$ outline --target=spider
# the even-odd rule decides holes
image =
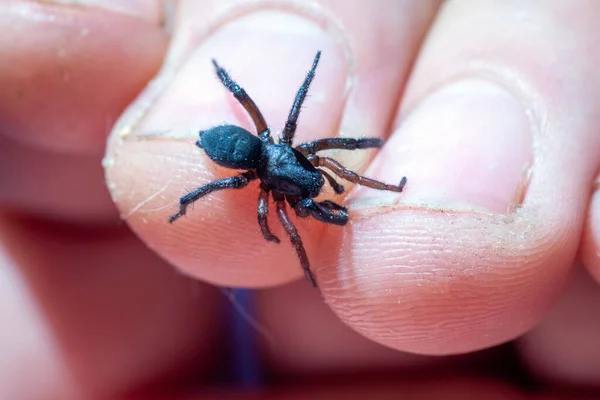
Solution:
[[[170,223],[185,215],[187,207],[204,196],[216,191],[227,189],[242,189],[255,180],[260,180],[260,189],[258,199],[258,224],[265,240],[280,244],[280,239],[271,232],[268,222],[269,196],[273,196],[277,216],[295,249],[306,278],[313,287],[317,287],[317,282],[310,268],[309,260],[298,232],[288,214],[286,203],[293,209],[298,217],[312,217],[324,223],[342,226],[350,220],[346,208],[329,200],[317,202],[313,199],[321,193],[326,180],[337,195],[345,190],[324,168],[352,183],[380,190],[402,192],[407,180],[404,176],[397,185],[391,185],[361,176],[349,170],[333,159],[316,155],[319,151],[333,149],[353,150],[382,147],[383,141],[378,138],[325,138],[292,147],[299,114],[318,65],[321,54],[318,50],[311,67],[296,96],[278,144],[276,144],[260,110],[243,88],[238,85],[216,61],[212,60],[218,78],[250,115],[256,128],[258,137],[241,127],[232,125],[220,125],[198,133],[200,138],[195,145],[204,150],[210,159],[220,166],[244,171],[232,177],[214,181],[198,188],[179,198],[179,212],[168,218]]]

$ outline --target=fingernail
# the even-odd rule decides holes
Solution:
[[[386,182],[399,182],[404,175],[409,179],[404,192],[400,194],[368,191],[362,188],[353,196],[354,206],[396,203],[442,209],[506,213],[523,197],[532,160],[532,143],[531,122],[521,103],[503,87],[486,80],[472,79],[448,84],[422,101],[414,110],[409,113],[388,141],[366,174]]]
[[[159,2],[155,1],[139,0],[36,0],[41,3],[55,3],[67,5],[77,5],[98,7],[104,9],[134,16],[156,22],[160,20],[161,15],[161,11],[159,6]]]
[[[297,91],[304,79],[318,50],[322,51],[321,59],[298,123],[298,138],[316,136],[335,129],[341,110],[347,72],[345,58],[335,39],[319,25],[301,16],[290,13],[275,11],[260,11],[236,19],[221,26],[194,49],[152,106],[136,130],[138,136],[155,136],[157,132],[164,137],[195,138],[199,130],[225,123],[238,124],[255,133],[254,126],[244,110],[216,77],[211,60],[215,58],[237,83],[242,86],[256,103],[264,116],[274,136],[282,129]]]

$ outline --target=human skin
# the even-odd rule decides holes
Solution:
[[[270,369],[286,380],[376,370],[400,377],[411,371],[426,380],[437,376],[431,371],[450,371],[457,376],[439,378],[437,385],[392,383],[377,387],[381,392],[426,398],[441,393],[459,398],[472,389],[504,400],[525,397],[509,383],[473,377],[464,366],[495,362],[495,355],[474,352],[512,340],[524,365],[547,388],[539,396],[553,398],[555,386],[596,387],[600,385],[600,321],[597,317],[600,306],[600,202],[596,185],[600,152],[600,92],[598,32],[600,12],[595,1],[450,1],[308,2],[180,1],[174,4],[148,0],[83,1],[11,1],[0,4],[0,205],[0,271],[0,393],[2,398],[100,398],[132,391],[148,384],[176,383],[193,373],[205,388],[224,336],[220,329],[222,293],[212,285],[258,288],[255,313],[265,334],[262,350]],[[380,151],[340,152],[335,158],[368,176],[391,183],[408,176],[406,191],[399,195],[358,188],[339,200],[349,206],[351,223],[342,228],[305,220],[296,221],[321,287],[319,292],[306,285],[293,249],[285,239],[279,246],[262,240],[256,221],[258,190],[224,191],[197,202],[188,215],[170,226],[167,221],[185,191],[236,172],[216,167],[194,144],[198,131],[227,121],[254,131],[250,119],[214,76],[210,60],[215,57],[257,102],[275,134],[281,129],[295,93],[317,50],[324,52],[299,122],[297,141],[336,136],[385,138],[386,144]],[[324,388],[322,379],[316,388],[324,398],[348,395],[338,387]],[[272,218],[273,231],[283,239],[285,235]],[[367,375],[361,389],[373,393]]]

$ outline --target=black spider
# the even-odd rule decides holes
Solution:
[[[293,148],[292,144],[300,111],[315,73],[321,52],[316,54],[313,64],[297,94],[278,144],[275,144],[268,127],[258,107],[245,91],[213,59],[213,64],[222,83],[236,98],[250,115],[257,129],[258,137],[241,127],[230,125],[217,126],[199,133],[200,139],[196,143],[215,163],[224,167],[246,171],[235,176],[215,181],[200,187],[180,198],[180,211],[169,218],[170,223],[184,215],[188,206],[205,195],[223,189],[240,189],[257,179],[261,180],[258,202],[258,223],[265,240],[277,243],[281,242],[270,230],[267,219],[270,193],[274,198],[278,218],[295,248],[306,277],[312,286],[317,287],[316,281],[311,271],[308,258],[301,239],[286,210],[286,201],[300,218],[311,216],[322,222],[337,225],[345,225],[348,221],[347,209],[329,200],[316,202],[312,199],[319,195],[326,179],[338,195],[344,192],[344,187],[336,182],[332,176],[321,168],[326,168],[345,180],[375,189],[401,192],[407,181],[404,176],[398,185],[390,185],[361,176],[345,168],[332,158],[316,156],[320,150],[335,149],[351,150],[382,147],[383,141],[377,138],[331,138],[316,140]]]

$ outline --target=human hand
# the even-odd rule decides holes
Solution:
[[[497,362],[498,352],[444,358],[410,355],[396,350],[427,355],[470,353],[513,339],[525,366],[545,384],[597,385],[599,381],[596,310],[600,293],[594,280],[579,270],[564,293],[578,249],[588,269],[598,278],[597,195],[590,196],[598,165],[598,96],[596,24],[600,17],[592,2],[549,2],[448,2],[438,9],[438,2],[323,3],[238,4],[180,1],[168,16],[157,2],[114,2],[121,10],[85,5],[15,2],[0,6],[8,33],[0,39],[5,65],[0,69],[1,199],[5,209],[0,230],[6,255],[0,315],[5,327],[2,353],[10,360],[0,372],[0,386],[15,398],[103,396],[130,391],[150,382],[176,382],[188,372],[214,370],[221,294],[198,280],[224,286],[275,287],[258,293],[256,315],[271,339],[262,347],[269,367],[282,381],[340,373],[382,371],[392,374],[393,382],[379,390],[430,399],[434,390],[462,398],[475,387],[487,394],[519,399],[521,393],[502,382],[481,381],[468,372],[473,365]],[[335,157],[375,178],[393,182],[405,174],[410,179],[405,193],[393,195],[360,188],[346,199],[352,222],[343,229],[304,220],[297,221],[326,303],[304,281],[286,285],[302,275],[292,246],[264,242],[256,225],[256,190],[217,193],[196,204],[187,217],[170,226],[166,223],[182,193],[232,172],[215,167],[193,144],[199,130],[227,121],[252,129],[247,117],[216,79],[209,60],[216,57],[257,102],[274,132],[282,126],[294,95],[317,48],[324,54],[299,123],[298,138],[379,136],[388,140],[382,151],[340,153]],[[130,102],[129,108],[111,133],[104,163],[112,199],[137,238],[117,224],[113,204],[105,191],[100,163],[108,128]],[[397,383],[397,373],[428,379],[447,369],[460,376],[435,385]],[[186,279],[145,248],[144,244],[185,274]],[[156,73],[158,77],[136,100],[136,95]]]

